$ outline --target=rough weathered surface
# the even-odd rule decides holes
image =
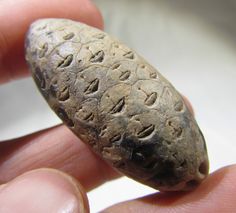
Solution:
[[[80,138],[89,145],[100,155],[120,171],[132,178],[157,189],[166,191],[173,190],[188,190],[193,188],[208,175],[208,158],[204,139],[193,117],[185,105],[181,96],[167,80],[154,68],[135,52],[102,31],[74,21],[61,19],[42,19],[32,24],[28,33],[25,44],[26,50],[26,59],[31,69],[35,81],[41,92],[51,107],[69,128]]]

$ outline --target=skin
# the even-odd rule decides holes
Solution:
[[[86,146],[65,127],[61,125],[35,133],[30,135],[0,143],[0,185],[0,212],[14,213],[17,208],[19,212],[89,212],[88,201],[85,193],[109,180],[119,177],[117,173],[104,162],[92,153],[88,147]],[[63,17],[81,21],[96,27],[102,28],[103,24],[101,16],[98,10],[94,7],[90,1],[84,0],[53,0],[49,1],[31,0],[2,0],[0,3],[0,16],[1,20],[8,20],[0,22],[0,83],[6,83],[14,79],[28,75],[24,58],[23,45],[24,35],[30,23],[37,18],[50,17]],[[236,205],[234,196],[236,192],[236,166],[233,165],[219,170],[210,175],[196,190],[186,193],[182,192],[174,193],[157,193],[141,198],[117,204],[103,211],[104,212],[204,212],[234,212]]]

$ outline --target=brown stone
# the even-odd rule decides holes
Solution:
[[[208,160],[205,142],[202,134],[193,116],[186,106],[181,96],[169,82],[153,67],[135,52],[104,32],[81,23],[63,19],[42,19],[33,23],[28,32],[25,45],[26,51],[26,59],[30,67],[34,79],[38,87],[50,106],[62,120],[76,135],[93,148],[93,150],[117,169],[133,179],[160,190],[164,191],[187,190],[195,188],[208,175]]]

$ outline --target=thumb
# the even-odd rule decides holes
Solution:
[[[17,212],[31,213],[32,212],[36,213],[47,212],[75,212],[84,213],[89,212],[88,201],[86,195],[81,187],[75,179],[64,173],[57,170],[49,169],[38,169],[26,173],[16,178],[8,183],[4,185],[0,186],[0,212],[10,213]]]

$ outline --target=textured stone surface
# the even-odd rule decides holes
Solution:
[[[26,50],[26,58],[38,87],[50,106],[70,129],[96,152],[121,172],[134,179],[152,187],[163,191],[186,190],[192,189],[208,175],[208,160],[205,142],[202,134],[197,125],[195,120],[185,105],[181,96],[167,80],[154,68],[135,52],[107,34],[99,30],[74,21],[62,19],[42,19],[32,24],[27,35],[25,44]]]

